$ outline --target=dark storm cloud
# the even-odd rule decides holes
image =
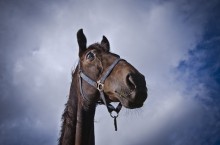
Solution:
[[[39,45],[39,35],[37,35],[35,31],[39,24],[39,21],[46,21],[49,19],[48,14],[51,9],[46,6],[44,1],[31,1],[27,0],[19,1],[7,1],[1,0],[0,3],[1,10],[0,15],[1,22],[0,23],[0,40],[1,44],[0,59],[0,81],[1,79],[0,90],[1,94],[0,101],[0,115],[1,113],[0,122],[0,144],[8,145],[19,144],[51,144],[56,142],[56,136],[51,136],[49,131],[44,129],[41,124],[41,120],[38,120],[39,116],[33,108],[34,107],[32,103],[29,98],[34,97],[38,97],[39,94],[35,94],[32,92],[28,94],[27,92],[31,91],[31,88],[36,86],[31,85],[33,84],[31,77],[29,80],[29,88],[23,84],[16,85],[14,81],[14,71],[16,64],[19,59],[28,55],[34,50],[38,49]],[[43,107],[40,103],[38,107]],[[28,78],[27,74],[24,78]],[[49,6],[49,2],[47,1],[47,2]]]

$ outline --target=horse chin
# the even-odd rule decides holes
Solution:
[[[121,103],[123,107],[130,109],[132,109],[141,108],[144,104],[144,102],[134,101],[128,99],[124,97],[118,97],[119,102]]]
[[[125,108],[132,109],[141,108],[143,105],[143,103],[139,103],[133,102],[126,100],[123,99],[121,100],[120,101],[123,107],[124,106]]]
[[[122,92],[122,90],[118,91],[115,91],[114,98],[117,98],[118,101],[121,102],[122,106],[124,106],[126,108],[130,109],[141,108],[143,105],[147,97],[147,91],[141,91],[135,90],[129,91],[131,90],[123,91],[125,90],[124,88]],[[144,90],[146,89],[141,89]]]

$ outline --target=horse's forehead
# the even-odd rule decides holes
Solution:
[[[102,45],[98,43],[95,43],[91,45],[88,47],[88,49],[92,49],[103,50],[103,49]]]
[[[89,51],[93,51],[97,54],[95,55],[101,55],[102,56],[104,54],[111,54],[109,53],[108,53],[102,45],[98,43],[94,43],[96,44],[93,44],[88,47],[86,52],[84,53],[88,53]]]
[[[97,45],[90,45],[87,49],[84,54],[88,53],[89,51],[93,51],[93,50],[97,52],[102,52],[103,50],[103,48],[101,46]]]
[[[119,57],[119,56],[115,54],[105,50],[102,45],[98,43],[93,43],[95,44],[90,45],[87,49],[84,54],[85,56],[88,52],[92,51],[97,54],[95,55],[100,58],[102,58],[102,60],[105,58],[110,59],[112,55],[114,57]]]

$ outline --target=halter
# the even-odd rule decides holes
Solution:
[[[88,101],[88,98],[85,97],[83,93],[82,86],[82,79],[92,86],[96,88],[99,92],[100,94],[100,98],[101,100],[104,104],[107,108],[108,112],[109,112],[111,117],[115,119],[114,120],[115,131],[117,131],[117,120],[116,120],[120,111],[122,107],[122,105],[120,102],[116,108],[112,105],[111,104],[106,102],[106,99],[104,93],[104,82],[106,79],[110,74],[114,68],[118,63],[121,60],[119,56],[108,68],[105,74],[97,81],[95,81],[93,80],[83,73],[80,67],[80,62],[79,65],[79,78],[80,88],[80,92],[83,98],[87,101]],[[100,104],[100,101],[99,102]],[[113,113],[114,112],[116,113]]]

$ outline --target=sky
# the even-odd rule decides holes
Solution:
[[[97,106],[95,121],[95,136],[97,145],[148,145],[220,145],[220,34],[220,2],[216,0],[207,1],[203,0],[147,0],[114,0],[110,1],[104,0],[62,0],[0,0],[0,111],[0,145],[56,145],[59,137],[61,127],[61,117],[68,97],[71,80],[71,73],[78,63],[78,47],[76,39],[76,32],[82,27],[89,43],[100,42],[104,34],[111,44],[111,51],[118,54],[129,62],[145,75],[149,96],[142,108],[131,110],[123,108],[118,119],[118,132],[114,131],[113,121],[104,106]]]

